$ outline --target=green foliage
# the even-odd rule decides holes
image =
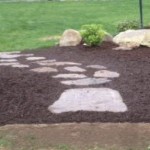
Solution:
[[[139,14],[137,13],[138,5],[137,0],[93,0],[67,1],[60,2],[56,0],[44,2],[18,2],[12,3],[14,2],[7,3],[6,0],[0,0],[0,8],[0,51],[8,51],[25,50],[34,49],[42,47],[49,47],[55,44],[58,41],[47,40],[46,42],[40,39],[45,38],[51,36],[61,35],[65,30],[70,28],[78,30],[80,29],[81,25],[86,24],[92,23],[96,24],[100,23],[103,24],[106,30],[113,35],[117,33],[116,28],[119,21],[123,21],[126,16],[130,19],[131,18],[139,18]],[[144,24],[146,25],[150,22],[149,12],[150,4],[149,0],[144,0]],[[132,9],[135,7],[136,9]],[[47,1],[43,0],[41,1]]]
[[[127,31],[125,30],[134,29],[138,29],[139,28],[139,24],[138,21],[134,20],[126,20],[118,24],[117,28],[118,32]]]
[[[99,45],[102,41],[106,32],[103,30],[101,25],[97,24],[92,24],[90,25],[83,25],[80,32],[84,42],[88,45],[91,46],[95,46]]]

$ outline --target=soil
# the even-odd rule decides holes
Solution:
[[[84,112],[80,111],[73,113],[74,112],[63,113],[58,115],[50,113],[47,108],[50,105],[58,99],[63,91],[69,88],[68,86],[60,84],[59,80],[52,78],[52,73],[48,73],[40,74],[29,71],[29,69],[20,69],[8,67],[0,66],[0,125],[13,124],[50,123],[77,122],[150,122],[150,63],[150,48],[143,47],[137,48],[131,51],[118,51],[111,49],[117,46],[110,43],[104,43],[98,47],[87,47],[83,46],[73,47],[57,47],[41,49],[30,51],[22,52],[25,53],[33,53],[37,56],[43,56],[49,59],[55,59],[58,61],[65,61],[78,62],[84,65],[90,65],[97,64],[106,66],[110,70],[115,71],[120,73],[120,77],[112,80],[111,82],[101,85],[97,85],[93,87],[106,87],[117,90],[119,91],[122,97],[124,102],[128,106],[128,111],[123,113],[99,112]],[[20,56],[19,61],[27,64],[30,63]],[[90,75],[90,70],[85,74]],[[31,68],[33,68],[37,65],[32,65]],[[69,87],[70,88],[75,87],[73,86]]]

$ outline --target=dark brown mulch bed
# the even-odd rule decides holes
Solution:
[[[57,80],[51,78],[52,74],[39,74],[31,72],[26,69],[19,69],[7,67],[0,67],[0,125],[8,124],[21,123],[51,123],[74,122],[150,122],[150,48],[141,47],[131,51],[115,51],[111,49],[115,46],[112,44],[105,43],[99,47],[90,48],[82,46],[76,47],[71,47],[65,48],[55,47],[47,49],[40,49],[36,51],[29,51],[32,52],[37,56],[44,56],[51,59],[55,59],[58,61],[71,61],[83,63],[83,65],[96,64],[104,65],[110,70],[117,71],[122,75],[118,78],[114,79],[110,82],[102,85],[96,86],[94,87],[107,87],[118,90],[121,94],[128,109],[127,113],[93,112],[87,112],[65,113],[58,115],[52,114],[47,110],[48,106],[58,99],[61,93],[66,89],[68,89],[68,86],[63,85]],[[22,57],[19,61],[25,62]]]

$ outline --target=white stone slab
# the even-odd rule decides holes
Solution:
[[[94,75],[94,77],[98,77],[107,78],[116,78],[120,76],[120,74],[116,72],[105,70],[98,70],[100,71],[96,71]]]
[[[29,65],[21,64],[15,64],[11,66],[14,68],[29,68]]]
[[[53,113],[59,114],[60,113],[68,112],[85,111],[105,112],[125,112],[127,111],[127,107],[123,101],[121,96],[118,91],[113,90],[108,88],[84,88],[82,89],[70,89],[61,94],[60,98],[51,105],[49,106],[48,110]]]
[[[81,78],[86,78],[86,75],[82,74],[59,74],[55,76],[52,77],[55,78],[63,78],[68,79]]]
[[[0,56],[2,54],[18,54],[22,52],[18,51],[14,51],[12,52],[0,52]]]
[[[34,61],[35,60],[43,60],[47,58],[44,57],[27,57],[26,60]]]
[[[80,63],[68,62],[59,62],[51,61],[53,62],[49,61],[51,62],[45,62],[47,61],[43,62],[45,61],[41,62],[36,62],[40,65],[45,66],[58,66],[71,65],[78,65],[76,66],[82,65]]]
[[[17,62],[17,59],[1,59],[0,62]]]
[[[85,72],[86,70],[77,66],[72,66],[70,67],[65,67],[64,69],[71,72]]]
[[[47,66],[53,62],[57,61],[54,59],[50,59],[52,60],[44,60],[33,62],[36,63],[39,65],[43,66]]]
[[[16,58],[20,57],[20,54],[16,54],[12,55],[8,54],[0,54],[0,58],[5,59],[9,59]]]
[[[85,78],[83,79],[71,80],[61,81],[62,84],[69,85],[76,85],[80,86],[85,85],[83,86],[92,85],[96,85],[106,83],[112,81],[105,78]]]
[[[98,69],[106,69],[106,67],[101,65],[88,65],[87,68]]]
[[[58,70],[54,68],[48,67],[38,67],[40,68],[31,69],[31,71],[39,73],[47,73],[54,72],[58,72]]]
[[[17,62],[2,62],[4,63],[0,63],[0,66],[10,66],[20,64]]]
[[[20,57],[24,56],[25,57],[33,56],[35,54],[12,54],[2,53],[4,54],[0,54],[0,58],[5,59],[11,59]]]

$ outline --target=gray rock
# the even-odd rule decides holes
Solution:
[[[97,65],[88,65],[87,68],[98,69],[106,69],[106,67],[105,66]]]
[[[105,78],[85,78],[83,79],[71,80],[61,81],[62,84],[69,85],[76,85],[81,86],[96,85],[106,83],[112,81]]]
[[[17,63],[19,64],[13,64],[12,67],[15,68],[29,68],[29,65],[21,64]]]
[[[80,63],[68,62],[56,62],[52,60],[45,60],[47,61],[35,62],[38,64],[42,66],[58,66],[71,65],[78,65],[76,66],[82,65]]]
[[[11,53],[12,54],[8,53],[0,53],[0,58],[5,59],[11,59],[20,57],[24,57],[33,56],[35,54],[19,54],[13,53],[15,54]]]
[[[55,78],[61,78],[70,79],[81,78],[85,78],[86,76],[87,75],[79,74],[59,74],[55,76],[52,77]]]
[[[54,68],[48,67],[38,67],[40,68],[31,69],[31,71],[39,73],[45,73],[58,72],[58,70]]]
[[[26,60],[34,61],[35,60],[42,60],[46,58],[44,57],[27,57]]]
[[[0,62],[17,62],[17,59],[1,59]]]
[[[64,69],[71,72],[85,72],[86,70],[82,68],[76,66],[73,66],[69,67],[65,67]]]
[[[94,75],[94,77],[98,77],[107,78],[116,78],[120,76],[120,74],[116,72],[105,70],[98,70],[100,71],[96,71]]]
[[[17,62],[2,62],[4,63],[0,63],[0,66],[10,66],[20,64]]]
[[[121,96],[118,91],[113,90],[108,88],[82,88],[80,89],[70,89],[61,94],[60,98],[51,105],[49,106],[48,110],[53,113],[59,114],[60,113],[68,112],[85,111],[105,112],[107,111],[110,112],[125,112],[127,111],[127,107],[124,103]]]

